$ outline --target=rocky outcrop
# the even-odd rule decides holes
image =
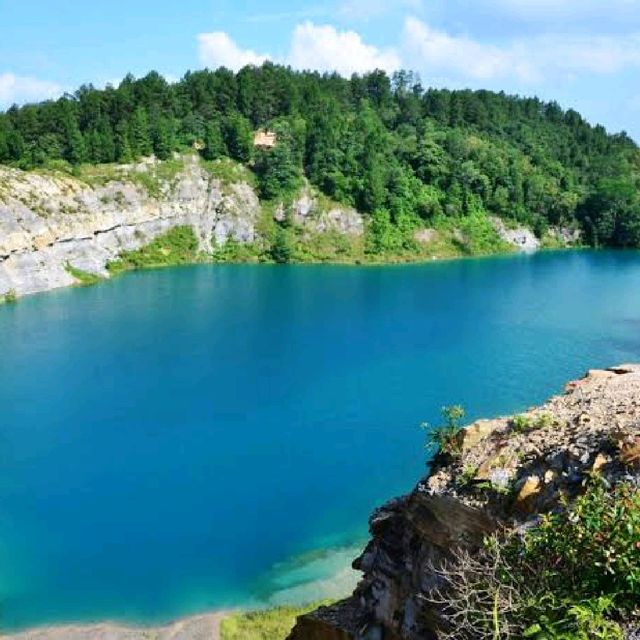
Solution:
[[[220,180],[212,178],[194,161],[190,161],[171,181],[159,182],[158,191],[152,196],[146,187],[134,179],[153,171],[153,166],[131,168],[132,179],[113,180],[102,186],[92,186],[70,177],[22,172],[4,168],[0,169],[0,284],[0,294],[12,289],[19,294],[27,294],[73,284],[76,280],[67,272],[67,266],[107,277],[106,265],[124,251],[140,248],[171,228],[180,225],[189,225],[195,229],[202,251],[211,250],[212,241],[222,243],[231,237],[240,242],[249,242],[255,238],[255,227],[260,211],[258,199],[252,189],[245,184],[234,184],[224,188]]]
[[[346,235],[361,236],[364,232],[364,220],[361,214],[352,208],[332,203],[321,202],[321,198],[315,193],[307,182],[294,202],[287,206],[283,203],[279,204],[274,213],[274,219],[279,222],[283,222],[288,219],[294,224],[312,233],[322,233],[333,230]]]
[[[0,167],[0,297],[10,291],[23,295],[75,284],[75,279],[68,271],[68,266],[108,278],[106,265],[125,251],[138,249],[173,227],[187,225],[193,228],[198,238],[200,250],[206,253],[232,239],[239,243],[248,243],[260,240],[258,229],[262,208],[255,191],[245,182],[228,183],[210,174],[193,155],[180,159],[183,165],[175,174],[168,175],[160,163],[149,160],[134,166],[118,167],[104,184],[94,184],[62,174],[45,174]],[[317,232],[333,229],[340,233],[357,235],[363,232],[363,217],[351,209],[336,207],[323,210],[308,192],[293,204],[296,222]]]
[[[507,227],[504,221],[498,217],[492,216],[490,219],[494,228],[502,240],[512,245],[518,250],[525,253],[529,253],[537,251],[541,245],[540,241],[531,230],[523,226],[513,227]]]
[[[519,416],[480,421],[461,431],[455,443],[457,454],[454,458],[440,455],[431,472],[408,496],[394,500],[375,512],[370,520],[371,541],[353,565],[364,574],[353,596],[333,607],[326,607],[300,618],[289,640],[332,640],[336,638],[354,640],[437,640],[440,608],[432,596],[439,588],[439,570],[460,548],[472,551],[480,546],[484,537],[501,525],[524,526],[538,515],[558,506],[561,496],[573,497],[581,491],[585,477],[597,470],[611,486],[621,480],[640,481],[640,365],[627,365],[589,372],[584,379],[568,384],[565,393]]]

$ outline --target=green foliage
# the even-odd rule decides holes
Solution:
[[[221,624],[221,640],[285,640],[294,626],[296,618],[321,606],[331,604],[328,600],[298,607],[289,606],[243,613],[234,613],[224,619]]]
[[[204,148],[202,151],[202,156],[207,160],[215,160],[221,158],[227,154],[226,146],[223,138],[221,126],[219,120],[214,120],[206,124],[204,139]]]
[[[293,70],[267,63],[259,67],[246,67],[235,74],[226,69],[189,72],[178,82],[169,84],[155,71],[138,80],[129,75],[117,86],[101,90],[88,85],[57,100],[11,108],[0,116],[0,162],[28,169],[63,160],[76,167],[86,163],[129,163],[152,154],[163,160],[195,146],[208,162],[228,157],[255,171],[264,198],[279,198],[296,190],[302,175],[329,198],[371,215],[365,242],[366,259],[400,260],[428,252],[415,244],[414,233],[417,228],[435,228],[442,231],[437,255],[478,255],[506,250],[489,221],[490,214],[531,228],[544,239],[550,226],[581,226],[591,245],[640,246],[640,153],[626,134],[609,135],[603,127],[589,125],[574,111],[563,111],[557,104],[485,91],[424,90],[414,75],[400,71],[391,78],[379,71],[348,79]],[[254,153],[253,132],[265,126],[279,134],[274,149]]]
[[[92,273],[79,269],[68,263],[65,267],[66,271],[82,286],[88,286],[96,284],[102,280],[102,279],[99,275]]]
[[[293,252],[291,240],[291,234],[290,230],[279,225],[276,230],[273,242],[270,251],[270,256],[276,263],[285,264],[291,261]]]
[[[640,557],[638,546],[640,542],[640,493],[636,487],[622,484],[611,490],[602,482],[596,482],[569,510],[544,517],[539,527],[531,530],[511,552],[513,558],[524,564],[536,564],[536,587],[552,593],[559,600],[570,599],[577,603],[601,595],[610,598],[616,608],[622,610],[633,609],[640,601]]]
[[[549,414],[540,414],[534,417],[523,415],[515,415],[510,421],[511,430],[515,433],[525,433],[532,430],[547,428],[553,424],[553,417]]]
[[[461,429],[461,423],[465,416],[465,411],[463,407],[459,405],[452,405],[454,406],[442,407],[441,413],[445,423],[433,429],[426,423],[421,426],[428,431],[428,437],[427,448],[431,453],[435,454],[439,453],[449,457],[456,458],[460,455],[461,451],[460,433]]]
[[[525,415],[516,415],[511,419],[510,423],[513,433],[525,433],[535,428],[533,420],[529,417]]]
[[[608,617],[615,611],[612,600],[606,597],[598,596],[577,604],[566,604],[562,613],[564,617],[560,620],[551,619],[546,613],[541,614],[539,621],[531,625],[523,631],[523,637],[535,640],[624,640],[624,634],[619,624]]]
[[[224,141],[230,157],[238,162],[247,163],[252,159],[253,149],[253,133],[251,125],[248,119],[239,114],[234,114],[224,120],[223,127],[223,131]]]
[[[465,465],[465,466],[460,474],[457,479],[458,486],[463,487],[470,485],[475,478],[478,471],[478,467],[471,465]]]
[[[620,640],[624,637],[619,621],[630,618],[640,602],[640,491],[635,485],[623,483],[612,489],[599,481],[589,485],[583,495],[560,511],[545,515],[537,525],[521,531],[513,531],[491,537],[479,553],[461,553],[451,567],[443,569],[442,576],[447,586],[442,593],[449,609],[445,614],[452,626],[446,637],[451,639],[488,638],[550,640]]]
[[[261,261],[263,258],[263,249],[256,243],[240,243],[229,237],[223,245],[215,248],[211,257],[214,262],[229,263],[248,263]]]
[[[226,185],[237,183],[246,183],[253,187],[257,186],[255,176],[246,166],[228,158],[218,158],[217,160],[202,163],[204,167],[212,177],[218,179]]]
[[[259,150],[254,167],[258,180],[261,197],[269,200],[294,193],[301,186],[301,168],[296,165],[291,148],[284,142],[279,142],[273,149]]]
[[[121,253],[118,260],[110,262],[107,267],[111,274],[117,274],[127,270],[140,268],[159,267],[193,263],[198,260],[198,241],[192,228],[187,226],[179,226],[156,238],[149,244],[140,249]]]
[[[599,182],[595,189],[583,204],[578,208],[578,214],[592,244],[596,246],[601,245],[611,245],[623,247],[635,247],[640,246],[640,195],[637,182],[628,179],[605,179]]]
[[[18,298],[17,292],[13,289],[10,289],[0,296],[0,303],[12,304],[17,302]]]

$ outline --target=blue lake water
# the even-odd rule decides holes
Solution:
[[[211,608],[321,597],[333,574],[342,572],[366,533],[366,519],[374,506],[410,488],[425,470],[421,421],[437,422],[442,405],[463,403],[471,418],[516,411],[543,400],[586,369],[640,359],[640,253],[588,251],[389,267],[282,266],[204,266],[132,273],[95,287],[64,290],[28,298],[0,308],[0,628],[11,629],[54,622],[105,619],[156,622]]]

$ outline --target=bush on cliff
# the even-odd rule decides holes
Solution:
[[[543,516],[538,525],[523,532],[512,532],[490,539],[480,555],[460,552],[454,561],[438,571],[445,586],[433,599],[445,609],[445,638],[452,640],[496,640],[504,638],[532,638],[536,640],[561,640],[622,639],[624,635],[620,623],[630,618],[640,605],[640,490],[633,484],[621,484],[613,490],[596,481],[570,506],[560,512]]]
[[[190,226],[179,226],[156,238],[149,244],[137,250],[123,252],[117,261],[110,262],[107,267],[111,274],[115,274],[132,269],[146,267],[157,267],[192,263],[197,261],[198,255],[198,243],[195,233]]]

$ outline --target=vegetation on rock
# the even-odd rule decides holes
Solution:
[[[0,303],[4,303],[11,304],[17,302],[18,296],[14,289],[9,289],[7,292],[0,296]]]
[[[168,161],[173,153],[195,148],[211,164],[231,158],[251,169],[263,198],[273,199],[295,191],[304,176],[327,197],[371,216],[367,253],[399,255],[412,249],[414,228],[461,228],[462,253],[487,253],[495,250],[496,236],[487,223],[488,214],[531,227],[543,239],[550,227],[580,227],[593,245],[640,246],[639,152],[627,134],[609,135],[602,126],[592,126],[573,110],[563,111],[557,104],[485,91],[425,90],[413,74],[399,71],[391,78],[379,71],[345,80],[335,75],[300,72],[267,63],[259,67],[248,66],[235,74],[225,68],[188,73],[173,85],[154,72],[138,80],[129,75],[117,86],[99,90],[87,85],[57,100],[11,108],[0,116],[0,162],[28,169],[63,161],[77,168],[88,164],[129,163],[151,154]],[[253,133],[263,127],[278,134],[274,147],[254,148]]]
[[[452,640],[485,640],[500,638],[532,638],[536,640],[561,640],[624,639],[622,621],[628,620],[640,603],[640,493],[636,487],[624,482],[610,490],[600,479],[590,483],[584,494],[563,510],[544,515],[536,526],[521,530],[509,530],[487,539],[485,548],[478,553],[459,551],[453,560],[437,570],[442,585],[432,601],[443,605],[445,627],[440,637]]]
[[[192,228],[188,226],[179,226],[156,238],[149,244],[138,250],[123,252],[117,261],[110,262],[107,266],[110,273],[115,275],[124,271],[139,268],[150,268],[193,263],[199,260],[198,247],[198,241]]]
[[[224,619],[221,624],[221,640],[284,640],[294,626],[296,618],[328,602],[321,602],[304,606],[292,607],[294,606],[279,607],[271,609],[237,613],[232,614]]]
[[[97,283],[103,279],[96,274],[85,271],[75,267],[71,264],[67,264],[66,267],[67,272],[76,280],[79,285],[85,286],[89,286]]]

